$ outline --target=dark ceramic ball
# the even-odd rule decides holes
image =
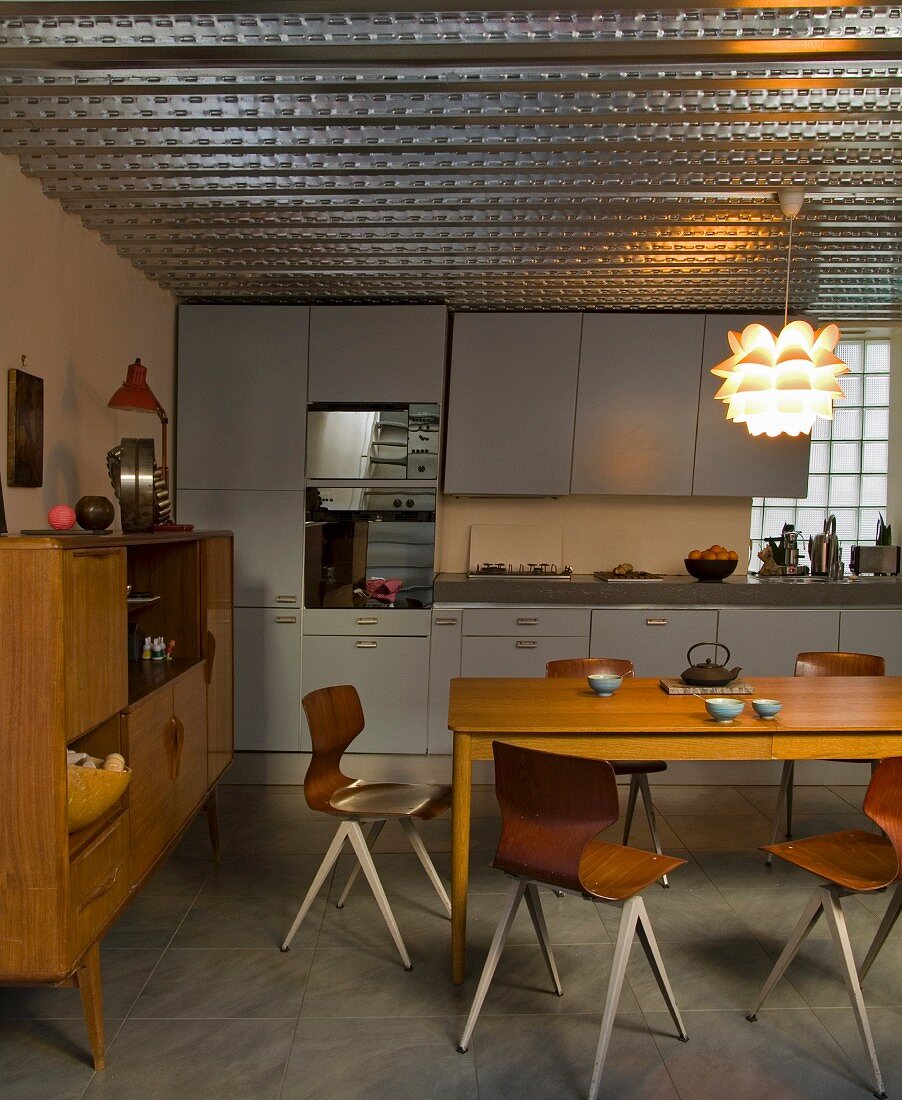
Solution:
[[[111,524],[115,516],[115,510],[113,504],[108,498],[101,496],[84,496],[77,502],[75,510],[77,522],[84,530],[98,532],[107,529]]]

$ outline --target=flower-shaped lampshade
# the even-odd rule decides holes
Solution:
[[[845,396],[836,379],[849,368],[832,353],[840,337],[838,326],[830,324],[816,331],[805,321],[793,321],[776,336],[761,324],[748,325],[741,333],[730,332],[728,339],[734,354],[713,368],[711,372],[725,380],[714,397],[727,403],[727,419],[746,424],[749,434],[775,436],[783,434],[794,436],[810,432],[817,416],[832,419],[834,400]]]

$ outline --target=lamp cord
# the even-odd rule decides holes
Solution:
[[[787,257],[785,298],[784,313],[784,328],[788,325],[788,309],[790,285],[790,271],[792,248],[794,217],[790,217],[789,221],[790,223],[788,251]]]

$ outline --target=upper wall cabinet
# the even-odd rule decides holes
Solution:
[[[569,493],[582,315],[558,313],[465,313],[454,316],[444,489],[448,493],[514,495],[563,495]]]
[[[187,305],[179,308],[177,440],[176,458],[177,488],[222,489],[301,489],[304,485],[304,435],[309,308],[305,306],[231,305]]]
[[[571,489],[574,494],[690,495],[692,487],[698,395],[698,378],[706,318],[699,314],[587,314],[583,318]]]
[[[442,403],[447,331],[447,309],[438,305],[416,306],[311,306],[310,357],[308,396],[310,402],[363,402]]]
[[[726,420],[726,406],[713,398],[722,381],[710,373],[711,368],[731,355],[727,335],[730,330],[739,331],[752,322],[762,322],[775,331],[781,330],[783,318],[739,315],[709,315],[706,319],[699,400],[693,495],[712,496],[750,496],[805,497],[807,493],[810,436],[786,437],[750,436],[745,426]]]

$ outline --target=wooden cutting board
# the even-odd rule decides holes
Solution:
[[[660,685],[666,693],[676,695],[694,695],[707,696],[722,695],[726,696],[735,695],[749,695],[754,693],[754,686],[745,680],[737,679],[726,685],[715,687],[701,687],[686,684],[680,677],[673,677],[660,679]]]

